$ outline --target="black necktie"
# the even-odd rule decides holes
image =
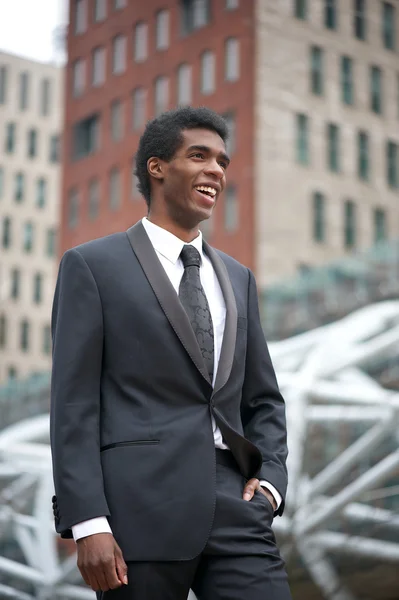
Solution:
[[[201,256],[197,249],[191,245],[184,245],[180,255],[185,269],[179,288],[179,298],[188,316],[195,334],[211,380],[213,379],[214,361],[214,335],[212,318],[209,306],[200,278],[200,270]]]

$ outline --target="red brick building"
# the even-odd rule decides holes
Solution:
[[[160,112],[180,105],[207,106],[226,116],[229,121],[232,134],[228,150],[233,160],[228,173],[228,186],[210,223],[204,228],[211,243],[254,268],[253,153],[253,122],[254,90],[253,63],[254,45],[253,0],[82,0],[71,0],[70,5],[64,146],[63,198],[60,237],[60,252],[87,240],[127,228],[146,214],[146,204],[137,192],[133,169],[133,160],[145,122]]]

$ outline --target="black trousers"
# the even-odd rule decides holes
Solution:
[[[245,480],[239,472],[230,452],[217,449],[217,493],[215,517],[212,530],[204,551],[193,560],[173,562],[136,562],[128,564],[128,585],[112,591],[97,594],[98,600],[186,600],[191,588],[199,600],[292,600],[283,561],[278,550],[272,530],[273,510],[268,500],[261,492],[257,492],[250,502],[243,500],[242,496]],[[190,535],[189,530],[181,535]]]

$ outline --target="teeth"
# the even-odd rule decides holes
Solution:
[[[212,195],[212,196],[216,196],[216,192],[215,188],[210,187],[206,186],[198,186],[195,188],[199,191],[204,191]]]

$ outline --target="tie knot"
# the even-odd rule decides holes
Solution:
[[[184,245],[180,255],[184,266],[184,268],[192,266],[200,267],[201,261],[201,256],[198,250],[192,245],[188,244]]]

